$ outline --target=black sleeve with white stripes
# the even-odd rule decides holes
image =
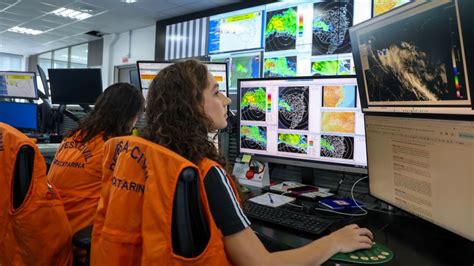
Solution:
[[[217,167],[213,167],[208,173],[205,178],[204,181],[205,188],[211,212],[218,228],[221,230],[224,236],[228,236],[241,231],[251,224],[241,209],[236,197],[229,182],[229,181],[225,175],[225,171]]]

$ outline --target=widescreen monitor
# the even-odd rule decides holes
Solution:
[[[34,72],[3,71],[0,71],[0,98],[15,98],[34,99],[38,99],[38,94],[36,80],[36,76]]]
[[[264,11],[264,6],[259,6],[251,8],[221,14],[210,17],[209,22],[208,43],[208,50],[209,54],[220,53],[241,50],[255,49],[262,48],[262,39]]]
[[[149,86],[157,74],[162,70],[168,66],[174,64],[173,62],[160,61],[137,61],[137,65],[139,76],[140,84],[144,97],[146,98],[148,91]],[[207,67],[209,71],[214,77],[219,86],[219,91],[228,96],[228,78],[227,63],[219,62],[203,62]]]
[[[474,122],[470,121],[431,119],[369,115],[365,115],[369,181],[370,194],[388,203],[436,224],[468,239],[474,242]]]
[[[37,118],[38,120],[37,109],[37,105],[33,103],[28,103],[6,102],[0,102],[0,121],[18,129],[31,130],[36,130],[38,127]]]
[[[256,157],[272,162],[317,168],[358,173],[366,173],[366,153],[364,129],[364,118],[361,112],[357,92],[357,79],[353,76],[308,77],[256,79],[239,80],[238,92],[239,112],[239,148],[241,153],[251,154]]]
[[[48,69],[52,103],[55,104],[94,104],[96,100],[103,91],[102,84],[101,69]]]
[[[361,94],[361,101],[364,112],[403,112],[457,114],[474,114],[472,107],[472,70],[468,69],[472,61],[468,51],[472,45],[472,36],[465,35],[463,31],[473,26],[466,22],[467,16],[472,16],[471,12],[464,14],[460,4],[470,2],[465,0],[459,1],[439,0],[441,1],[415,1],[350,28],[350,37],[352,45],[355,67]]]

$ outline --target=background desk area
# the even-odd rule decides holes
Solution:
[[[332,226],[329,231],[334,231],[347,224],[356,223],[360,226],[369,228],[374,233],[374,240],[390,248],[394,253],[394,258],[387,265],[465,265],[474,266],[474,243],[453,233],[415,217],[402,216],[376,211],[369,211],[368,215],[361,217],[343,219]],[[290,249],[303,246],[318,238],[291,230],[275,225],[253,220],[251,226],[268,249],[273,251]],[[351,264],[332,261],[328,261],[323,265],[351,265]],[[252,190],[249,197],[260,194],[260,191]]]
[[[45,159],[47,165],[50,165],[52,162],[54,158],[56,152],[59,147],[60,143],[39,143],[37,145],[39,149],[39,150]]]

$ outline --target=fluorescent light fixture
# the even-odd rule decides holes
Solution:
[[[60,8],[51,12],[51,13],[55,15],[73,19],[82,20],[86,19],[92,16],[91,14],[70,9],[62,7],[63,8]]]
[[[21,27],[16,26],[9,29],[8,30],[8,31],[17,33],[33,35],[37,35],[43,33],[43,31],[37,30]]]
[[[137,0],[122,0],[120,1],[128,4],[131,4],[137,2]]]

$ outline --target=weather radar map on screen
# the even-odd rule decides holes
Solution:
[[[240,80],[238,90],[240,106],[240,152],[263,156],[269,160],[289,160],[306,161],[310,163],[343,165],[351,168],[366,168],[364,119],[357,96],[357,82],[355,76],[349,76],[280,78],[268,78]]]
[[[402,106],[399,110],[408,110],[407,107],[424,107],[426,112],[461,112],[451,109],[466,106],[466,111],[472,113],[470,97],[466,73],[465,56],[462,47],[455,2],[437,1],[420,4],[415,2],[399,9],[408,9],[407,11],[399,10],[393,10],[389,16],[381,15],[368,22],[373,23],[362,23],[351,29],[351,38],[355,41],[352,48],[356,50],[354,59],[361,63],[361,68],[357,70],[363,78],[363,89],[369,110],[373,108],[392,106],[389,110],[395,110],[397,106]],[[457,106],[450,109],[446,106]],[[425,107],[432,107],[431,110]]]
[[[347,53],[351,51],[348,29],[352,26],[353,20],[353,0],[347,0],[345,1],[334,1],[318,2],[314,4],[313,29],[313,40],[312,55],[316,55],[342,53]]]
[[[264,77],[287,77],[296,76],[297,72],[297,56],[283,56],[281,57],[265,58],[264,63]]]
[[[232,57],[231,62],[231,68],[230,75],[231,73],[230,87],[235,88],[237,87],[237,79],[254,78],[258,78],[260,75],[260,69],[261,55],[250,55],[248,56],[240,56]]]
[[[355,70],[351,59],[332,59],[328,60],[316,60],[311,63],[311,75],[315,76],[328,75],[348,75],[355,74]]]
[[[266,150],[267,148],[267,137],[266,128],[264,127],[258,126],[254,126],[248,125],[250,126],[241,126],[240,131],[240,137],[241,147],[256,150]]]
[[[267,17],[265,33],[265,51],[277,51],[284,50],[295,49],[296,45],[297,25],[297,16],[296,7],[289,8],[273,11],[267,12]]]
[[[254,87],[250,88],[242,88],[242,96],[240,105],[241,111],[241,120],[258,121],[265,121],[266,109],[267,104],[266,93],[266,89],[261,87]]]
[[[307,130],[308,128],[309,97],[309,87],[279,87],[278,111],[279,119],[279,128],[286,129],[296,129]]]
[[[257,7],[234,12],[226,13],[210,17],[209,28],[209,43],[208,48],[209,54],[226,52],[240,50],[253,49],[262,47],[262,33],[263,19],[264,15],[261,7]]]

